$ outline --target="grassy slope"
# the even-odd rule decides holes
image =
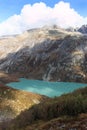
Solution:
[[[53,98],[55,99],[50,99],[43,103],[38,104],[23,112],[14,120],[10,123],[10,128],[7,129],[11,130],[13,129],[18,130],[59,130],[63,129],[60,127],[64,127],[63,130],[65,130],[71,127],[73,128],[78,127],[78,130],[82,130],[86,130],[87,125],[86,121],[87,123],[87,87],[83,89],[80,89],[70,94],[62,95],[64,96]],[[81,123],[83,127],[82,129],[80,127],[82,126],[80,125]],[[73,126],[75,124],[78,126]],[[58,125],[59,123],[59,127]],[[65,127],[66,125],[66,129]],[[82,114],[83,113],[85,114]]]
[[[0,84],[0,121],[3,120],[5,120],[13,118],[20,114],[20,112],[30,108],[32,105],[37,104],[42,101],[46,99],[44,96],[36,95],[38,94],[33,94],[28,92],[17,90],[7,87],[2,84]]]

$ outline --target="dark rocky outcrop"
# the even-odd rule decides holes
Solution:
[[[70,32],[66,31],[63,29],[51,27],[44,27],[44,28],[26,31],[26,32],[20,35],[15,36],[7,38],[4,38],[0,39],[0,70],[3,71],[8,74],[14,74],[19,77],[25,77],[35,79],[47,80],[54,81],[66,81],[83,82],[87,82],[87,37],[77,32]]]
[[[84,34],[87,34],[87,25],[83,25],[77,30],[80,32]]]

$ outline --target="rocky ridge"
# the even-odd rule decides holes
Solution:
[[[52,26],[54,27],[45,27],[37,29],[28,30],[22,34],[14,36],[4,37],[0,39],[0,71],[10,75],[15,74],[17,78],[21,77],[25,77],[28,78],[45,80],[54,81],[66,81],[83,82],[87,82],[87,37],[84,35],[78,32],[73,32],[67,31],[58,27]]]
[[[77,30],[77,31],[83,33],[83,34],[87,34],[87,25],[83,25],[78,29]]]

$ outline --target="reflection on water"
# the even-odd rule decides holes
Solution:
[[[20,82],[16,82],[8,83],[7,85],[14,88],[24,90],[31,92],[40,94],[45,95],[50,97],[59,96],[63,94],[71,92],[79,88],[81,88],[87,86],[87,84],[77,83],[63,82],[51,82],[36,80],[29,80],[24,78],[20,78]]]

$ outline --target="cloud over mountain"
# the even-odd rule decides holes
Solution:
[[[44,3],[42,2],[33,4],[33,5],[28,4],[23,7],[20,14],[18,15],[14,14],[14,15],[10,17],[6,20],[4,22],[0,23],[0,36],[2,35],[6,35],[17,34],[23,32],[25,30],[32,28],[41,27],[45,25],[50,25],[57,24],[58,26],[65,27],[69,27],[74,26],[72,27],[80,26],[87,23],[87,17],[85,18],[79,14],[72,8],[71,9],[70,4],[62,1],[58,2],[60,3],[54,4],[56,5],[52,8],[48,6]]]

